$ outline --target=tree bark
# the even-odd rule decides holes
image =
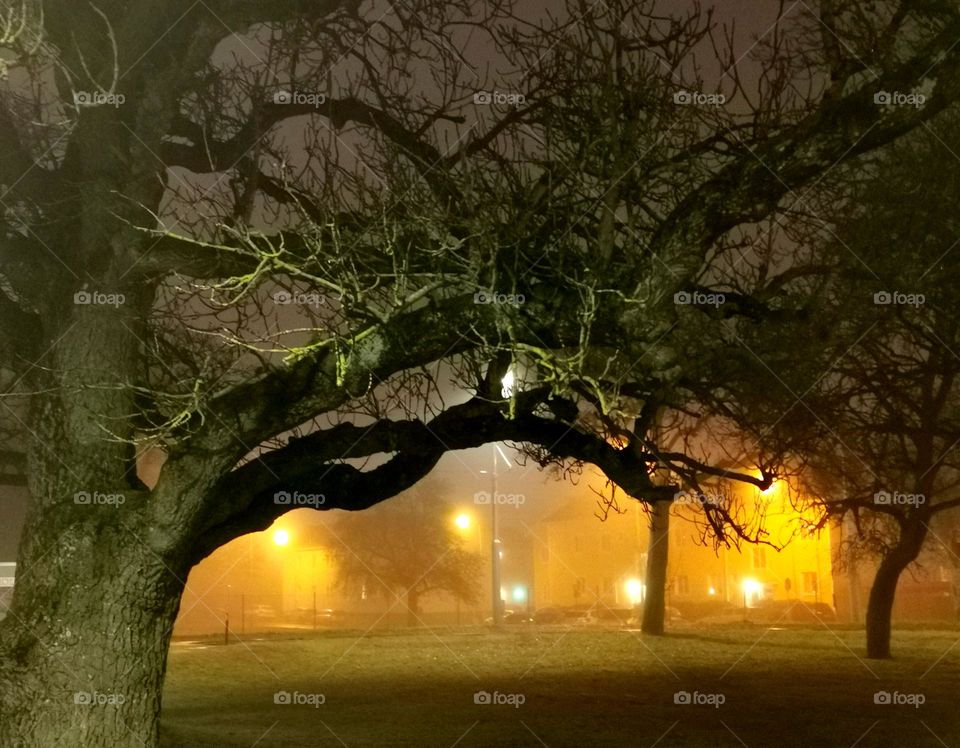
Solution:
[[[158,745],[161,692],[172,628],[178,610],[185,571],[169,568],[139,539],[117,522],[100,524],[97,528],[69,526],[53,535],[36,524],[27,535],[32,544],[21,557],[11,610],[0,626],[0,745],[22,748],[45,748],[52,745],[81,748],[151,747]],[[90,508],[95,511],[122,512],[122,508]]]
[[[35,398],[30,414],[29,481],[31,505],[19,550],[16,580],[10,611],[0,625],[0,747],[152,748],[157,745],[162,684],[171,634],[188,569],[186,533],[175,516],[154,514],[156,498],[137,477],[128,413],[133,412],[132,387],[136,346],[134,310],[122,306],[115,312],[80,305],[52,355],[61,380],[46,382],[51,395]],[[105,438],[105,425],[121,438]]]
[[[870,591],[866,614],[867,657],[871,659],[889,659],[891,655],[891,645],[892,613],[898,581],[902,573],[919,555],[926,533],[926,527],[920,519],[915,519],[901,528],[899,541],[892,551],[883,558],[878,568]]]
[[[665,632],[665,598],[669,552],[670,502],[660,501],[653,503],[650,518],[650,529],[645,582],[646,588],[643,606],[643,615],[641,629],[643,633],[662,636]]]

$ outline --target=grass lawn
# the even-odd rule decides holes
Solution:
[[[336,632],[303,637],[251,640],[226,646],[175,645],[170,657],[163,714],[163,748],[346,746],[668,746],[835,746],[865,748],[873,746],[960,746],[960,630],[900,630],[895,636],[893,662],[861,661],[864,633],[854,629],[738,627],[682,629],[664,638],[644,637],[633,631],[511,627],[501,633],[475,628],[376,633]],[[924,704],[874,704],[874,693],[923,694]],[[474,704],[477,691],[495,692],[515,703],[521,694],[525,703]],[[274,704],[277,691],[289,692],[292,700],[310,700],[309,694],[323,694],[324,704]],[[697,692],[700,700],[725,703],[674,704],[676,691]]]

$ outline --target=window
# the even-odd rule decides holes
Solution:
[[[818,590],[818,577],[816,572],[802,572],[802,581],[804,593],[815,594]]]
[[[762,569],[766,568],[766,561],[765,548],[761,546],[753,546],[753,569]]]

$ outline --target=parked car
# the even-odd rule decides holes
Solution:
[[[633,608],[613,608],[602,606],[598,606],[592,610],[595,617],[599,623],[610,625],[627,625],[634,614]]]
[[[515,611],[511,609],[505,609],[503,612],[503,623],[508,624],[515,624],[530,623],[534,621],[532,617],[526,613],[521,611]],[[484,624],[489,625],[493,625],[493,618],[491,616],[484,619]]]
[[[664,618],[665,622],[672,623],[680,622],[684,620],[680,610],[672,606],[665,606]],[[627,625],[634,627],[638,627],[642,625],[643,613],[642,606],[631,610],[632,616],[627,620]]]
[[[311,626],[315,624],[318,626],[335,626],[343,619],[343,612],[334,609],[324,608],[301,607],[296,609],[288,616],[289,620],[297,624]]]
[[[535,612],[533,618],[535,623],[540,624],[553,624],[562,623],[565,618],[565,609],[555,606],[551,606],[539,609]]]
[[[520,624],[531,623],[535,620],[525,612],[508,610],[504,615],[504,622],[508,624]]]
[[[589,625],[598,623],[598,620],[593,610],[585,608],[570,608],[565,611],[563,622],[569,625]]]
[[[255,620],[271,620],[276,618],[276,612],[272,606],[262,604],[258,604],[249,609],[246,614]]]

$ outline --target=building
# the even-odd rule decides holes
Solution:
[[[755,520],[762,511],[770,545],[741,544],[741,548],[714,548],[703,525],[701,510],[679,501],[672,506],[669,545],[667,604],[676,608],[712,601],[724,601],[732,605],[751,608],[763,600],[796,600],[834,605],[829,530],[806,532],[804,518],[792,508],[785,491],[774,488],[762,495],[750,487],[755,496],[740,497],[749,508],[756,502]],[[645,593],[644,579],[649,539],[648,518],[637,502],[625,502],[620,513],[610,511],[604,521],[599,520],[597,504],[578,497],[564,503],[540,522],[539,546],[535,553],[535,594],[539,605],[578,606],[598,604],[612,608],[631,607],[641,602]]]

